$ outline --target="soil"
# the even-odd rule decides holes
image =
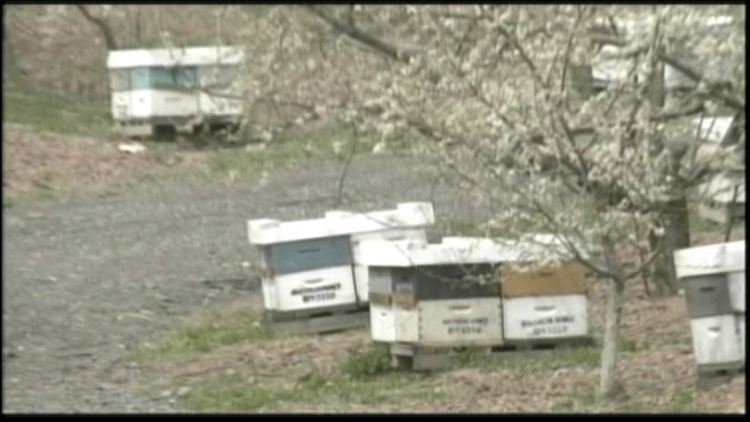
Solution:
[[[146,155],[123,154],[113,145],[86,139],[64,139],[15,127],[4,130],[3,195],[18,197],[40,188],[37,182],[46,172],[80,191],[64,200],[26,201],[4,206],[3,281],[3,411],[11,413],[143,413],[181,412],[172,394],[146,395],[137,392],[146,383],[153,383],[155,374],[129,359],[135,349],[154,341],[196,313],[249,302],[259,305],[257,251],[246,241],[245,220],[270,217],[281,219],[313,218],[330,209],[384,209],[405,201],[434,200],[437,220],[475,219],[487,211],[463,192],[440,185],[434,188],[435,173],[424,163],[401,157],[362,156],[355,159],[348,173],[343,203],[337,204],[338,183],[343,164],[334,162],[308,162],[296,168],[272,173],[266,183],[240,178],[229,183],[206,180],[195,184],[176,178],[153,190],[122,190],[108,197],[89,193],[116,185],[120,179],[164,173],[163,164]],[[670,390],[693,385],[695,376],[684,298],[648,299],[636,284],[629,290],[623,325],[626,338],[654,343],[647,351],[627,355],[621,363],[622,375],[632,394],[652,395],[655,401],[670,397]],[[396,409],[356,406],[346,409],[297,408],[289,411],[326,411],[487,412],[548,411],[550,392],[579,381],[596,385],[597,370],[562,373],[552,379],[523,379],[503,371],[486,374],[477,369],[465,368],[436,375],[443,388],[478,391],[472,400],[449,401],[439,410],[415,401]],[[269,377],[282,385],[295,379],[272,377],[306,357],[318,356],[317,365],[324,370],[334,364],[346,350],[363,347],[369,339],[362,330],[319,337],[303,337],[268,343],[262,347],[232,349],[211,365],[199,361],[183,367],[162,369],[158,375],[189,377],[241,367],[242,362],[260,362],[248,376]],[[715,389],[697,395],[706,408],[724,412],[745,412],[745,376]],[[593,322],[602,316],[603,294],[599,288],[592,293]],[[660,340],[682,337],[685,347],[658,347]],[[195,160],[179,159],[184,170],[197,165]],[[282,350],[289,359],[271,359]]]

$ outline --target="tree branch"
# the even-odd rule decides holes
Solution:
[[[88,10],[85,6],[80,4],[76,4],[75,7],[80,11],[84,18],[95,25],[99,29],[103,36],[108,50],[118,50],[118,44],[115,39],[113,35],[112,31],[108,23],[102,19],[96,17],[90,14]]]
[[[346,23],[340,21],[328,15],[312,5],[303,5],[304,8],[324,21],[335,30],[372,49],[392,59],[406,63],[408,63],[413,54],[400,49],[362,31],[353,25],[353,19]]]
[[[344,168],[341,175],[339,179],[337,194],[336,204],[337,208],[341,204],[343,193],[343,189],[347,174],[353,157],[356,151],[357,144],[359,143],[359,134],[357,130],[355,122],[351,122],[351,127],[354,138],[353,142],[345,163]]]
[[[660,51],[657,54],[658,59],[675,68],[698,84],[702,81],[706,83],[710,95],[720,99],[726,104],[735,109],[744,109],[745,105],[744,101],[724,91],[720,84],[709,80],[703,75],[686,64],[680,61],[675,57]]]
[[[505,27],[501,25],[496,26],[497,31],[507,39],[511,44],[520,54],[523,61],[531,72],[535,80],[542,86],[544,86],[542,78],[538,74],[536,67],[533,62],[518,41],[516,37],[511,34]]]
[[[687,104],[677,109],[671,110],[663,110],[656,114],[650,117],[650,120],[655,121],[662,122],[696,114],[701,112],[704,110],[704,106],[703,102],[694,97],[691,97]]]

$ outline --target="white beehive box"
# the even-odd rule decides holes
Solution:
[[[248,220],[248,240],[262,249],[264,256],[263,296],[266,309],[277,311],[294,311],[333,307],[343,305],[365,305],[367,301],[366,281],[357,281],[355,270],[357,263],[352,250],[352,239],[362,237],[424,237],[424,227],[434,222],[433,208],[430,203],[400,203],[396,209],[361,213],[354,213],[343,211],[328,211],[324,218],[284,222],[268,219]]]
[[[739,341],[744,338],[744,324],[739,325],[737,316],[732,315],[724,315],[690,319],[695,358],[698,365],[708,365],[744,362],[744,341]]]
[[[373,240],[362,242],[359,252],[360,261],[369,267],[370,280],[371,334],[374,341],[401,342],[424,346],[495,345],[503,342],[501,301],[495,276],[495,264],[538,259],[546,253],[544,249],[529,243],[472,238],[447,237],[439,244],[429,244],[423,241],[395,241]],[[462,284],[457,280],[464,272],[486,277],[486,284]]]
[[[333,267],[306,271],[277,276],[270,282],[264,281],[267,297],[266,308],[283,311],[312,309],[321,307],[356,303],[355,285],[352,281],[352,268],[348,266]]]
[[[686,294],[694,290],[695,298],[687,297],[688,312],[691,316],[690,323],[696,361],[698,365],[708,365],[744,362],[745,274],[745,240],[683,249],[674,252],[676,274],[686,285]],[[709,314],[704,310],[715,310]],[[700,288],[692,289],[691,284]],[[706,301],[699,296],[704,294]]]

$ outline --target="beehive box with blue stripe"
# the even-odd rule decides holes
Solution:
[[[415,202],[399,204],[394,209],[360,213],[344,211],[328,211],[323,218],[282,222],[271,219],[248,220],[248,236],[250,243],[262,248],[264,273],[262,280],[262,290],[265,309],[275,315],[287,314],[302,315],[329,309],[367,308],[368,286],[366,274],[361,271],[352,248],[357,246],[362,239],[425,239],[425,227],[435,222],[431,203]]]

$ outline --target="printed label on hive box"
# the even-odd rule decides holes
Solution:
[[[553,335],[564,334],[568,332],[568,326],[575,322],[575,317],[570,315],[566,316],[546,317],[520,321],[521,327],[529,332],[531,336]]]
[[[322,301],[334,299],[336,296],[336,290],[340,290],[341,286],[340,282],[336,284],[312,287],[304,287],[291,290],[291,295],[297,296],[302,295],[302,301],[305,303],[316,301]]]
[[[455,318],[445,319],[442,321],[443,325],[447,327],[447,333],[450,335],[473,334],[479,334],[484,332],[489,323],[489,319],[486,317],[482,317],[478,318]]]

